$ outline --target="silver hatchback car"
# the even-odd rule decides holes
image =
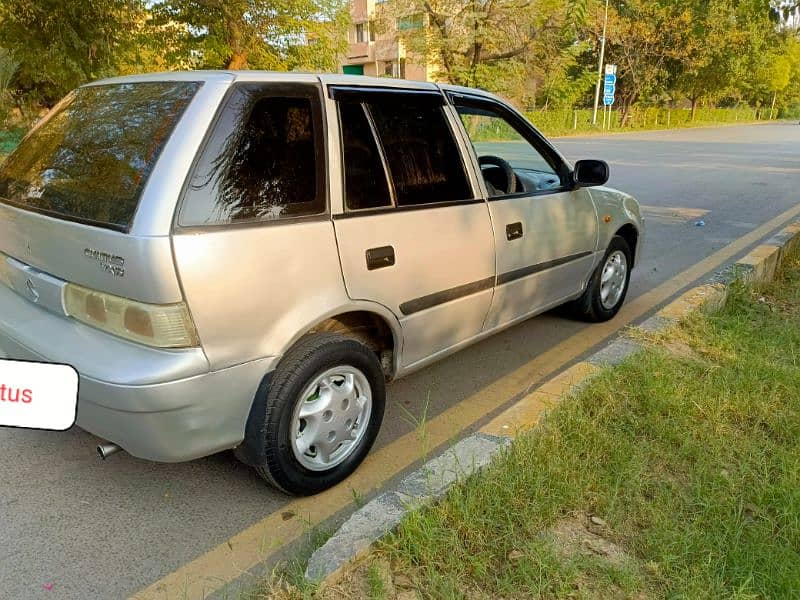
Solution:
[[[293,494],[314,494],[346,478],[364,458],[376,438],[384,413],[385,384],[529,317],[568,302],[579,316],[596,322],[613,318],[622,304],[643,237],[643,220],[633,197],[604,187],[609,171],[604,161],[580,161],[573,167],[515,110],[487,92],[445,85],[350,76],[250,72],[185,72],[125,77],[95,82],[70,93],[22,142],[0,169],[0,356],[72,364],[81,375],[77,425],[108,441],[103,451],[121,449],[153,461],[186,461],[230,448],[276,487]]]

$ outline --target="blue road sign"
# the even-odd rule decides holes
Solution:
[[[614,104],[615,88],[616,80],[617,78],[615,74],[611,73],[607,73],[604,77],[604,96],[603,100],[605,106],[609,106]]]

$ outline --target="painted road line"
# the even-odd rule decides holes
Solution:
[[[480,432],[498,436],[515,436],[519,433],[536,425],[545,411],[553,407],[591,377],[601,371],[600,367],[587,362],[579,362],[545,383],[503,412],[481,428]]]
[[[669,280],[627,303],[613,321],[590,326],[553,347],[539,356],[440,414],[426,424],[424,441],[416,432],[408,433],[372,453],[348,480],[326,492],[313,497],[293,500],[273,513],[134,595],[135,600],[200,599],[221,588],[263,562],[267,562],[285,545],[300,539],[310,526],[323,522],[353,504],[353,493],[370,494],[396,475],[423,458],[425,448],[432,450],[456,438],[461,432],[486,418],[520,394],[527,394],[540,382],[632,322],[642,317],[665,301],[800,214],[799,204],[772,219]]]
[[[690,289],[657,312],[657,316],[671,320],[676,320],[680,319],[701,306],[707,306],[712,309],[719,307],[725,299],[727,292],[727,288],[719,284],[706,284]]]

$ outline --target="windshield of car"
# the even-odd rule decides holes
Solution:
[[[38,128],[33,130],[0,168],[0,201],[31,210],[67,219],[127,231],[133,218],[143,186],[172,130],[201,83],[185,82],[147,82],[112,84],[80,88],[63,100]]]

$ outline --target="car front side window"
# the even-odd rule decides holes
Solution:
[[[518,194],[526,194],[559,190],[562,186],[561,179],[550,160],[529,141],[528,136],[521,124],[490,105],[470,104],[457,104],[456,108],[478,159],[490,198],[502,197]]]
[[[429,98],[397,93],[385,100],[371,101],[366,104],[373,120],[393,184],[397,206],[412,206],[473,199],[473,195],[462,160],[461,153],[453,136],[442,106]]]

